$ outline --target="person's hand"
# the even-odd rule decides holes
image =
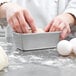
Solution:
[[[70,29],[70,25],[71,21],[73,21],[71,17],[73,17],[69,14],[62,14],[64,15],[60,15],[56,17],[45,27],[45,31],[48,32],[61,31],[60,38],[63,39],[67,37],[71,31]]]
[[[29,26],[33,33],[34,32],[35,32],[37,28],[35,24],[35,22],[33,18],[27,9],[24,9],[19,6],[15,4],[10,4],[6,5],[7,10],[6,11],[6,17],[8,22],[14,30],[15,32],[22,33],[29,33],[29,31],[28,26]]]

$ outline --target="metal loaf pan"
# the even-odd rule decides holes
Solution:
[[[16,47],[17,48],[23,50],[32,50],[41,49],[52,48],[56,47],[57,43],[58,43],[59,39],[60,32],[52,32],[38,33],[33,33],[25,34],[15,33],[14,31],[13,36],[14,34],[14,39]]]

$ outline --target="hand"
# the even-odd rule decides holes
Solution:
[[[34,32],[35,32],[37,27],[35,26],[35,22],[33,18],[27,9],[24,9],[19,6],[16,4],[9,4],[5,6],[7,7],[6,14],[7,20],[8,22],[14,30],[15,32],[22,33],[29,33],[29,31],[28,26],[29,26],[33,33]]]
[[[62,39],[66,38],[71,31],[70,28],[70,19],[69,21],[70,17],[67,15],[60,15],[56,17],[45,27],[45,31],[48,32],[61,31],[60,38]]]

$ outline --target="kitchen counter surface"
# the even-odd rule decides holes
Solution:
[[[7,43],[5,39],[5,42],[2,43],[2,42],[0,42],[0,46],[2,45],[6,52],[8,56],[9,60],[9,66],[3,70],[1,71],[0,72],[0,76],[76,76],[76,56],[70,55],[72,56],[64,57],[60,56],[56,50],[56,48],[52,49],[50,49],[36,50],[22,51],[20,50],[15,48],[15,45],[11,43]],[[1,41],[1,38],[0,40]]]
[[[42,50],[26,51],[26,52],[19,50],[12,51],[11,53],[8,53],[9,60],[9,64],[8,68],[6,68],[2,71],[0,72],[0,76],[22,76],[20,75],[25,76],[73,76],[71,75],[76,76],[76,60],[75,56],[71,56],[65,57],[60,56],[57,52],[56,49],[44,49],[46,50]]]

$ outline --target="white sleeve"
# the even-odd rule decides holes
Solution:
[[[11,1],[9,0],[0,0],[0,3],[7,2]]]
[[[70,0],[70,1],[67,7],[64,12],[65,13],[70,13],[76,17],[76,0]]]

